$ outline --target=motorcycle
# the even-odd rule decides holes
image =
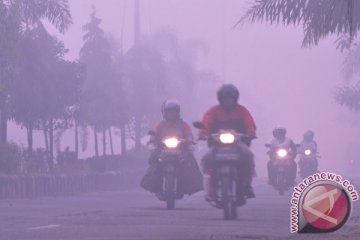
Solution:
[[[305,178],[310,175],[314,174],[318,172],[317,167],[318,166],[317,159],[319,157],[315,151],[315,150],[309,147],[304,147],[306,148],[300,149],[299,155],[300,154],[299,166],[300,170],[299,173],[302,178]]]
[[[182,199],[183,195],[180,184],[181,180],[182,164],[184,160],[182,153],[182,148],[185,141],[176,137],[165,137],[161,142],[159,160],[159,171],[161,179],[161,192],[158,193],[158,197],[166,202],[166,209],[175,209],[175,200]],[[148,134],[155,135],[151,130]]]
[[[214,151],[214,157],[211,165],[214,166],[214,172],[211,184],[211,188],[215,190],[215,198],[213,204],[215,207],[223,209],[224,219],[229,220],[237,218],[237,207],[246,204],[245,183],[242,179],[242,172],[248,170],[241,168],[241,158],[239,161],[239,151],[238,147],[241,143],[243,138],[248,136],[236,132],[232,130],[221,130],[214,134],[210,134],[207,138],[201,140],[207,140],[212,143]],[[200,122],[195,122],[193,126],[199,129],[203,129],[204,125]],[[207,181],[206,176],[204,176],[204,181]]]
[[[265,144],[265,147],[270,148],[269,154],[272,161],[273,161],[274,167],[274,172],[275,178],[274,176],[275,183],[274,181],[273,186],[279,193],[279,195],[284,195],[285,191],[289,190],[292,185],[292,184],[289,180],[288,174],[290,170],[291,161],[292,161],[294,152],[288,147],[284,146],[279,146],[275,147],[269,144]]]

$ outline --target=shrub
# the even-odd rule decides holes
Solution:
[[[10,143],[6,144],[0,145],[0,173],[7,174],[13,174],[18,173],[22,156],[22,152],[19,146],[13,143]]]

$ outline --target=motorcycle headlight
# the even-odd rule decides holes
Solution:
[[[173,137],[174,138],[168,138],[163,141],[163,142],[167,148],[177,148],[180,142],[177,138]]]
[[[220,134],[219,138],[221,143],[226,144],[230,144],[234,143],[235,140],[235,136],[231,133],[224,133]]]
[[[311,155],[311,153],[312,153],[310,149],[306,149],[304,153],[306,153],[304,154],[308,156]]]
[[[277,152],[277,156],[280,158],[284,158],[288,155],[288,151],[285,149],[279,149]]]

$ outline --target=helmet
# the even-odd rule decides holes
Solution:
[[[273,129],[273,136],[278,139],[279,138],[283,138],[287,135],[286,134],[287,131],[285,127],[280,126]]]
[[[239,98],[239,91],[236,86],[235,86],[232,84],[224,84],[218,89],[217,93],[217,97],[219,102],[221,102],[221,99],[225,97],[232,97],[236,99],[237,102]]]
[[[308,131],[304,133],[303,137],[305,141],[309,141],[313,140],[314,136],[314,132],[312,130],[308,130]]]
[[[175,112],[179,114],[180,116],[180,104],[175,100],[167,100],[163,103],[162,108],[162,114],[165,119],[165,113],[168,112]]]

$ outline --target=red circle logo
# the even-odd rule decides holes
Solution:
[[[343,226],[347,220],[349,216],[351,209],[351,205],[350,200],[344,189],[337,184],[330,182],[328,183],[320,182],[309,187],[302,199],[302,210],[303,216],[307,223],[306,224],[311,226],[311,228],[320,232],[331,232],[336,230]]]

